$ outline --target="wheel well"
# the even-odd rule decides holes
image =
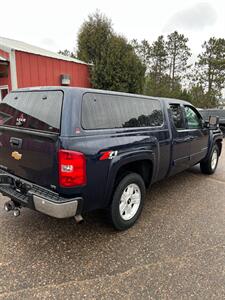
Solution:
[[[121,179],[130,173],[136,173],[140,175],[143,179],[146,187],[147,187],[150,185],[152,177],[153,169],[153,165],[151,161],[147,160],[139,160],[141,161],[137,161],[126,164],[119,169],[116,176],[115,185],[117,185]]]
[[[219,156],[221,154],[222,148],[222,140],[218,139],[220,140],[216,140],[216,143],[219,149]]]

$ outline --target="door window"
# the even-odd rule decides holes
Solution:
[[[194,111],[191,107],[187,106],[185,106],[185,111],[188,127],[190,129],[198,129],[202,128],[202,120],[200,116],[200,115],[196,114],[198,113]]]
[[[177,130],[184,129],[185,129],[185,122],[181,106],[178,104],[170,104],[170,110],[172,118],[174,125]]]

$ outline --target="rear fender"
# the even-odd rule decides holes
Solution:
[[[148,160],[152,165],[152,176],[151,181],[153,181],[153,178],[156,177],[157,170],[156,165],[156,157],[155,153],[151,150],[139,150],[137,151],[127,152],[122,154],[118,156],[113,159],[109,170],[109,174],[107,182],[105,198],[105,201],[106,207],[110,204],[111,198],[116,180],[117,175],[120,169],[124,166],[130,163],[139,161]]]

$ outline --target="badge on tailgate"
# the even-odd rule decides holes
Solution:
[[[15,160],[20,160],[22,158],[22,154],[21,154],[17,151],[13,151],[11,155]]]

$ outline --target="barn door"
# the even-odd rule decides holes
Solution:
[[[8,94],[8,86],[0,86],[0,101],[2,101],[4,97]]]

